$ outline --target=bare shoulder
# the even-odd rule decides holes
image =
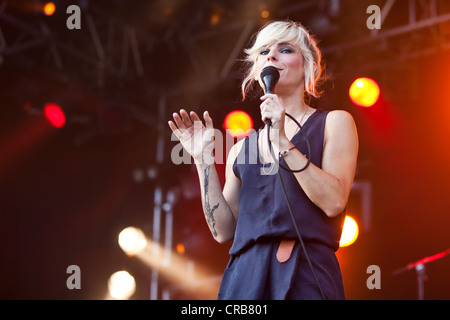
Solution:
[[[325,139],[324,143],[332,140],[337,143],[342,144],[345,140],[352,145],[358,147],[358,142],[357,131],[354,119],[352,115],[348,112],[343,110],[333,110],[335,111],[330,111],[327,117],[325,128]]]
[[[355,132],[356,130],[355,122],[353,116],[349,112],[342,110],[333,110],[328,113],[325,126],[325,134],[326,136],[330,134],[334,135],[348,131],[352,131]]]
[[[238,141],[234,144],[233,144],[228,153],[227,158],[227,163],[228,165],[232,165],[237,157],[241,149],[244,142],[245,138]]]
[[[328,113],[327,120],[327,124],[334,125],[339,125],[350,124],[354,125],[354,121],[353,117],[349,112],[342,110],[333,110]]]

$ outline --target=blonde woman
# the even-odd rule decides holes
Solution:
[[[194,123],[202,122],[195,112],[188,113],[184,110],[173,114],[174,121],[169,121],[169,126],[195,161],[199,176],[205,217],[214,238],[221,243],[234,240],[230,252],[231,258],[225,270],[218,296],[221,299],[345,299],[340,267],[335,255],[338,248],[345,211],[355,173],[358,149],[358,137],[352,116],[348,112],[338,110],[329,112],[313,108],[305,102],[304,96],[319,96],[317,88],[322,72],[321,54],[314,39],[301,24],[290,21],[274,21],[261,28],[255,37],[252,47],[246,50],[248,67],[247,75],[242,84],[243,97],[256,84],[265,89],[259,75],[265,67],[272,66],[279,71],[280,77],[274,94],[262,94],[260,108],[262,121],[271,120],[270,135],[271,146],[281,165],[294,170],[307,167],[303,171],[294,173],[279,168],[295,222],[291,218],[284,192],[277,175],[268,172],[275,161],[269,151],[267,136],[267,126],[233,146],[227,160],[226,181],[222,190],[214,165],[204,159],[210,156],[207,146],[209,142],[197,143],[194,134],[208,135],[214,129],[212,119],[207,111],[203,114],[204,123],[201,132],[194,130]],[[304,137],[305,133],[310,145],[310,154]],[[296,119],[301,125],[303,130],[287,115]],[[256,163],[249,160],[256,153]],[[302,235],[299,239],[296,226]]]

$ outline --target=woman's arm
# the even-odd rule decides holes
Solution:
[[[328,114],[326,122],[324,140],[324,149],[322,161],[322,169],[311,163],[305,171],[299,173],[295,173],[295,177],[302,188],[311,201],[320,208],[330,217],[334,217],[343,212],[347,204],[354,178],[356,167],[358,148],[358,140],[357,133],[354,121],[351,115],[344,111],[333,111]],[[292,149],[284,158],[289,167],[295,170],[303,167],[307,161],[306,157],[296,149]],[[289,150],[293,145],[288,139],[280,139],[279,150]]]
[[[204,137],[212,137],[213,124],[209,114],[205,112],[204,117],[206,126],[203,126],[198,116],[192,111],[189,116],[186,111],[181,110],[180,115],[176,114],[173,115],[176,125],[170,120],[169,125],[172,130],[188,152],[193,156],[198,173],[201,191],[202,203],[204,213],[206,221],[215,240],[221,243],[233,240],[238,212],[238,205],[240,189],[240,180],[236,178],[232,170],[232,165],[236,156],[236,148],[237,144],[232,147],[227,163],[226,176],[226,181],[222,192],[214,162],[204,160],[211,159],[209,155],[203,154],[212,150],[208,146],[212,140]],[[202,133],[198,130],[194,130],[194,122],[202,127]],[[195,139],[194,134],[200,135]],[[198,144],[203,140],[203,145]]]
[[[224,243],[233,239],[237,220],[239,207],[240,181],[235,175],[232,169],[232,164],[235,160],[229,159],[226,166],[226,175],[225,184],[222,191],[221,188],[215,165],[200,164],[196,163],[200,184],[203,209],[206,221],[214,238],[220,243]],[[229,157],[232,157],[231,152]]]

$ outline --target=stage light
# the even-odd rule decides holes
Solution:
[[[43,11],[45,15],[49,16],[53,15],[56,9],[55,4],[53,2],[49,2],[45,4],[43,8]]]
[[[350,216],[346,216],[344,222],[343,230],[342,233],[340,241],[340,247],[344,247],[349,246],[355,242],[359,234],[359,228],[357,223],[354,218]]]
[[[237,138],[241,138],[245,137],[250,134],[253,127],[253,123],[252,119],[246,112],[237,110],[238,111],[233,111],[229,113],[226,117],[224,121],[224,127],[229,135]]]
[[[215,27],[225,19],[226,17],[227,12],[225,8],[221,6],[217,5],[213,5],[210,9],[210,11],[209,22],[210,26]]]
[[[133,256],[143,251],[147,245],[147,240],[142,230],[137,228],[131,227],[127,227],[120,232],[118,239],[119,244],[123,251],[129,256]]]
[[[53,126],[57,128],[61,128],[65,125],[66,121],[66,117],[64,112],[60,106],[54,103],[47,103],[44,107],[44,114],[49,123]]]
[[[187,257],[186,254],[181,254],[174,249],[181,249],[178,245],[173,249],[166,252],[167,248],[149,239],[148,240],[148,245],[144,250],[136,254],[135,258],[139,260],[153,270],[157,270],[164,278],[170,282],[178,284],[180,287],[191,288],[195,288],[195,295],[206,297],[209,299],[215,299],[217,296],[218,286],[213,285],[201,288],[197,286],[202,280],[210,279],[216,275],[213,271],[206,268],[200,264],[195,263],[195,275],[193,270],[194,262]]]
[[[185,251],[185,247],[182,243],[178,243],[176,246],[176,250],[178,254],[179,253],[181,255],[185,254],[186,250]]]
[[[379,86],[373,79],[367,78],[359,78],[354,81],[350,87],[349,91],[349,95],[352,102],[358,106],[365,107],[370,107],[374,105],[378,101],[380,94],[380,90]]]
[[[115,299],[122,300],[128,299],[134,294],[136,287],[136,283],[134,277],[126,271],[122,270],[114,273],[111,275],[108,281],[108,289],[111,297]]]
[[[220,15],[216,14],[212,14],[210,18],[210,24],[211,26],[215,26],[218,25],[221,19]]]
[[[265,19],[269,18],[270,14],[271,13],[267,10],[262,10],[260,16],[261,14],[261,18]]]

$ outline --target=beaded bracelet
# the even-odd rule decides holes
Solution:
[[[279,151],[279,156],[284,158],[290,151],[296,148],[295,146],[291,147],[290,149],[280,152]]]

